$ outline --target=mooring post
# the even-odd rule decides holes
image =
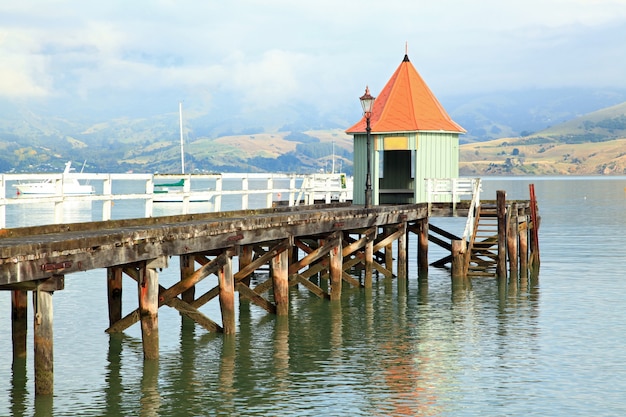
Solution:
[[[506,238],[507,244],[507,250],[509,262],[510,279],[517,279],[518,275],[518,264],[519,260],[518,255],[519,244],[518,233],[519,228],[518,209],[517,204],[513,204],[510,209],[507,234]]]
[[[404,221],[400,226],[402,233],[398,239],[398,252],[397,261],[398,279],[407,279],[407,271],[408,267],[407,256],[407,225]]]
[[[11,305],[12,334],[13,360],[19,359],[23,359],[27,357],[27,329],[28,325],[27,320],[27,310],[28,298],[27,291],[19,290],[13,290],[11,293]]]
[[[154,262],[144,262],[139,271],[138,289],[139,297],[139,312],[141,324],[144,359],[158,359],[159,355],[158,305],[158,295],[159,291],[158,272],[156,268],[159,267],[158,260],[154,260]]]
[[[34,363],[35,395],[51,395],[53,391],[54,376],[53,375],[53,307],[52,298],[53,292],[49,291],[38,289],[33,292],[34,326]]]
[[[364,288],[372,288],[373,282],[373,252],[374,242],[376,237],[375,228],[371,233],[366,233],[365,256],[365,269]]]
[[[180,278],[182,282],[187,278],[191,276],[195,271],[195,256],[186,254],[180,256]],[[195,299],[195,285],[182,292],[181,296],[182,300],[186,302],[191,304]]]
[[[330,301],[340,300],[342,289],[343,262],[342,245],[342,234],[337,232],[336,236],[335,243],[329,253],[330,259],[329,267],[331,288],[330,291]]]
[[[461,278],[465,277],[465,256],[463,252],[463,240],[451,240],[451,253],[452,257],[451,270],[451,274],[452,278]]]
[[[234,278],[232,268],[232,257],[229,252],[225,264],[220,269],[218,274],[219,282],[219,300],[222,318],[222,322],[223,332],[226,334],[233,334],[236,332],[235,319],[235,311]]]
[[[107,268],[107,286],[108,298],[109,320],[109,326],[110,326],[122,319],[122,282],[123,268],[116,266]]]
[[[497,190],[497,218],[498,240],[498,252],[496,270],[496,277],[506,279],[507,275],[506,268],[506,227],[507,229],[506,220],[506,192],[502,190]]]
[[[288,277],[289,255],[289,250],[286,250],[279,253],[272,258],[271,265],[272,274],[274,299],[276,306],[276,315],[288,315],[289,307],[289,292]]]
[[[418,276],[427,275],[428,271],[428,217],[423,219],[419,220],[417,224],[419,233],[418,234]]]
[[[521,229],[519,233],[519,253],[520,263],[519,261],[520,269],[520,277],[524,279],[528,277],[528,235],[529,231],[528,224],[529,224],[528,215],[523,215],[524,220],[521,225]]]

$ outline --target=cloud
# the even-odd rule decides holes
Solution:
[[[622,0],[526,0],[498,1],[442,0],[438,1],[310,0],[235,0],[228,2],[189,0],[184,1],[86,2],[75,0],[40,1],[24,0],[16,4],[0,4],[0,98],[75,97],[95,101],[104,95],[159,97],[159,91],[180,91],[182,95],[207,94],[210,98],[234,96],[249,110],[299,101],[310,101],[322,112],[353,106],[358,113],[357,98],[367,83],[378,92],[401,61],[407,40],[410,59],[436,94],[450,95],[459,93],[569,85],[626,87],[626,57],[621,51],[626,34],[626,8]]]

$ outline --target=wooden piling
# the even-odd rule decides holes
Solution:
[[[11,291],[11,310],[12,330],[13,360],[20,359],[25,359],[27,356],[27,329],[28,325],[27,320],[27,310],[28,298],[27,291],[19,290]]]
[[[366,238],[367,240],[365,246],[365,269],[364,288],[372,288],[373,282],[373,252],[374,242],[376,237],[376,233],[367,233]]]
[[[107,286],[108,298],[109,320],[109,325],[111,326],[122,318],[122,284],[123,268],[117,266],[107,268]]]
[[[330,289],[330,297],[331,301],[340,300],[342,289],[343,262],[342,247],[342,234],[337,232],[334,247],[329,251],[330,261],[329,267],[331,288]]]
[[[452,240],[451,245],[452,264],[451,268],[451,272],[452,278],[460,278],[465,277],[465,256],[463,252],[463,240]]]
[[[497,190],[497,218],[498,240],[498,251],[496,269],[496,276],[502,279],[506,279],[507,275],[506,268],[506,227],[507,229],[506,220],[506,192],[502,190]]]
[[[141,324],[144,359],[158,359],[159,354],[158,308],[159,306],[158,298],[159,294],[158,273],[155,268],[150,267],[148,263],[143,263],[140,269],[140,278],[138,282],[139,304],[139,313]]]
[[[418,259],[418,276],[427,275],[429,266],[428,261],[428,227],[429,229],[428,217],[423,219],[417,222],[418,228],[418,251],[417,255]]]
[[[35,395],[49,395],[53,394],[53,386],[54,382],[53,369],[53,313],[52,292],[45,291],[38,289],[33,292],[34,320],[34,359],[35,391]]]
[[[218,274],[219,280],[219,300],[222,318],[222,322],[223,332],[226,334],[233,334],[236,332],[235,319],[235,303],[234,296],[235,288],[232,267],[232,257],[228,255],[225,264],[220,269]]]
[[[510,279],[517,279],[518,275],[518,261],[519,263],[518,252],[519,247],[518,229],[519,225],[517,204],[513,204],[510,209],[506,239],[507,243],[507,251],[509,262]]]
[[[276,315],[288,315],[289,307],[289,288],[288,277],[289,255],[289,250],[286,250],[279,253],[272,258],[272,263],[271,268],[272,272],[273,288],[274,299],[276,306]]]
[[[406,221],[399,226],[402,232],[398,239],[398,243],[397,248],[398,251],[397,262],[398,279],[407,279],[407,272],[408,268],[407,257],[407,226]]]
[[[180,256],[180,273],[181,281],[183,281],[192,275],[195,271],[195,256],[193,255],[186,254]],[[192,303],[195,299],[195,285],[182,292],[181,296],[182,300],[188,303]]]
[[[528,266],[529,268],[528,259],[528,220],[527,214],[520,226],[519,237],[519,250],[520,278],[526,279],[528,276]]]

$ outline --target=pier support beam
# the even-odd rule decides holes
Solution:
[[[108,297],[109,319],[109,325],[111,326],[122,318],[122,284],[123,268],[117,266],[107,268],[107,287]]]
[[[53,391],[54,376],[53,375],[53,307],[52,298],[53,292],[37,289],[33,294],[34,318],[34,359],[35,395],[51,395]]]
[[[398,244],[397,271],[398,279],[407,279],[408,264],[407,259],[407,226],[406,221],[400,225],[401,234],[398,238]]]
[[[451,270],[451,275],[453,279],[466,277],[465,270],[465,255],[463,252],[463,240],[452,240],[451,245],[451,253],[452,257]]]
[[[506,239],[507,241],[507,251],[509,262],[510,279],[518,280],[518,264],[519,260],[518,256],[519,244],[518,231],[519,227],[518,218],[518,212],[517,205],[513,204],[510,211],[509,216],[507,235]]]
[[[342,280],[343,270],[342,266],[343,262],[342,245],[342,234],[338,232],[336,240],[334,238],[334,245],[330,251],[330,262],[329,267],[331,287],[330,292],[330,297],[331,301],[340,299],[342,290]]]
[[[13,362],[17,359],[25,359],[27,355],[27,329],[28,325],[27,320],[27,310],[28,298],[27,291],[21,290],[15,290],[11,292],[11,310],[12,328]]]
[[[525,220],[521,225],[521,229],[519,232],[519,250],[520,278],[526,279],[528,276],[528,270],[529,266],[528,261],[528,216],[525,216]]]
[[[376,238],[376,229],[375,227],[373,233],[366,233],[365,254],[365,269],[364,288],[372,288],[373,282],[373,254],[374,242]]]
[[[497,219],[498,241],[498,249],[496,269],[496,277],[502,279],[506,279],[507,275],[506,268],[506,231],[507,227],[506,220],[506,192],[502,190],[497,190]]]
[[[158,273],[156,268],[158,267],[158,260],[149,263],[145,263],[140,269],[138,285],[139,301],[139,313],[141,324],[144,359],[158,359],[159,355],[159,337],[158,322],[159,294]]]
[[[418,230],[418,254],[417,252],[418,260],[418,276],[427,275],[428,271],[428,231],[429,227],[428,218],[421,219],[417,222]]]
[[[194,255],[180,255],[180,271],[181,281],[184,281],[192,275],[195,271],[195,259]],[[181,296],[182,300],[188,303],[192,303],[195,299],[195,284],[182,292]]]
[[[219,300],[222,318],[222,322],[223,332],[226,334],[233,334],[236,332],[235,319],[235,300],[234,296],[235,288],[232,267],[232,257],[228,254],[225,264],[220,269],[218,274],[219,284]]]
[[[273,285],[273,291],[276,308],[276,315],[288,315],[289,307],[289,287],[288,278],[289,256],[289,249],[281,252],[272,258],[271,266]]]

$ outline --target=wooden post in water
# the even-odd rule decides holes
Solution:
[[[274,299],[276,306],[276,315],[288,315],[289,307],[289,292],[288,277],[289,255],[289,250],[286,250],[279,253],[271,259],[272,264],[271,268],[272,272],[273,288]]]
[[[180,255],[180,271],[181,281],[182,281],[191,276],[195,271],[195,255]],[[186,302],[191,304],[195,299],[195,285],[182,292],[181,296],[182,300]]]
[[[365,256],[365,269],[364,288],[372,288],[373,274],[373,250],[374,242],[376,237],[375,228],[373,233],[366,233]]]
[[[506,279],[507,275],[506,268],[506,227],[507,229],[506,221],[506,192],[502,190],[497,190],[497,217],[498,239],[498,252],[496,270],[496,276],[502,279]]]
[[[28,325],[27,320],[27,310],[28,298],[27,291],[19,290],[13,290],[11,293],[11,307],[12,333],[13,355],[13,360],[20,359],[25,359],[27,355],[27,329]]]
[[[540,263],[539,245],[538,232],[540,220],[538,215],[538,211],[536,197],[535,193],[534,184],[529,184],[530,198],[530,204],[531,218],[532,226],[530,230],[531,232],[531,251],[530,262],[532,270],[538,270]]]
[[[524,215],[524,220],[521,225],[521,229],[519,233],[519,246],[520,268],[520,278],[525,279],[528,277],[528,232],[529,234],[528,225],[528,215]]]
[[[219,280],[219,300],[223,325],[223,332],[226,334],[234,334],[236,331],[235,321],[234,278],[232,268],[232,258],[230,254],[228,254],[226,262],[220,269],[218,274]]]
[[[239,258],[239,269],[240,271],[247,267],[252,262],[253,256],[253,245],[246,245],[239,247],[238,260]],[[251,279],[251,274],[241,280],[242,283],[249,287]]]
[[[333,241],[336,242],[333,246],[329,253],[330,260],[329,267],[331,288],[330,291],[330,301],[340,300],[342,289],[343,262],[342,245],[342,233],[336,233]]]
[[[107,287],[108,297],[109,319],[109,326],[110,326],[122,319],[122,284],[123,268],[115,266],[107,268]]]
[[[38,288],[33,294],[34,318],[34,367],[35,389],[35,395],[51,395],[53,391],[54,378],[53,373],[53,307],[52,298],[53,292],[45,291]]]
[[[146,262],[140,267],[139,274],[138,288],[139,298],[139,313],[141,324],[144,359],[158,359],[159,355],[158,309],[159,305],[158,301],[159,289],[158,274],[156,260],[152,262]]]
[[[419,229],[418,238],[418,276],[427,275],[428,271],[428,218],[425,218],[418,221],[418,231]]]
[[[401,225],[402,233],[398,239],[398,252],[397,261],[398,279],[407,279],[407,270],[408,266],[407,257],[407,225],[405,221]]]
[[[519,242],[518,233],[519,225],[517,204],[513,204],[510,209],[507,234],[506,238],[507,242],[507,250],[509,262],[510,278],[517,280],[518,274],[518,264],[519,260],[518,255],[518,249]]]
[[[452,257],[451,270],[451,274],[452,278],[460,278],[465,277],[465,267],[464,263],[465,261],[465,257],[463,251],[463,240],[451,240],[451,253]]]

